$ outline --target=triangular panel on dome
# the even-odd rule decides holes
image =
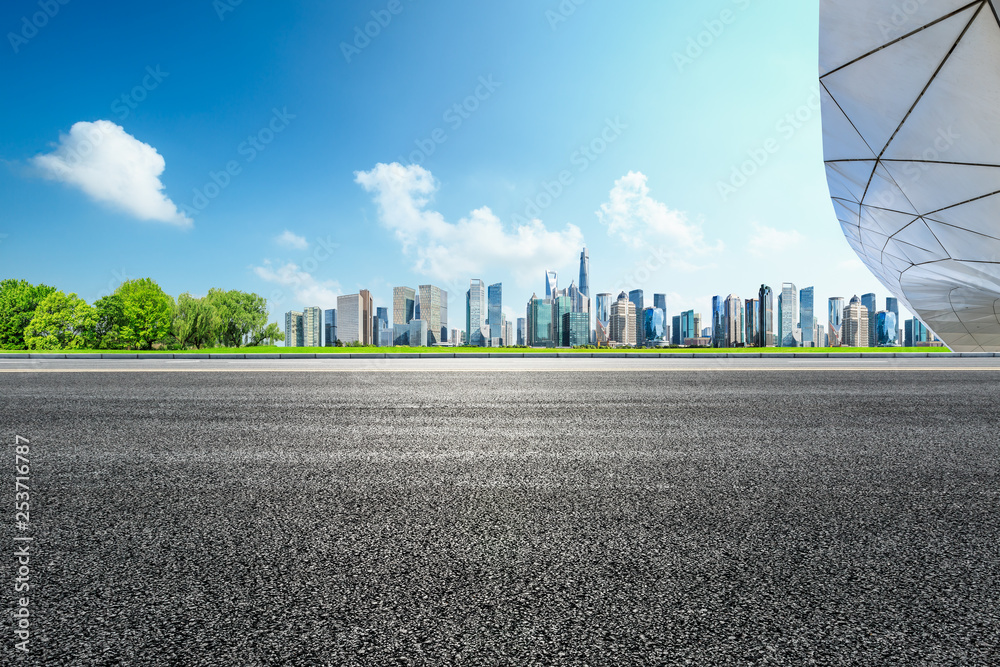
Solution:
[[[990,7],[986,5],[931,84],[885,152],[883,158],[904,160],[923,159],[928,151],[937,151],[942,161],[976,164],[996,165],[1000,151],[1000,69],[996,65],[1000,60],[1000,29]]]
[[[877,156],[860,135],[857,130],[825,88],[821,84],[821,111],[822,117],[824,154],[827,160],[856,159],[870,159],[874,160]]]
[[[842,229],[844,233],[848,238],[852,238],[860,241],[860,228],[856,226],[845,221],[839,221],[841,225]]]
[[[897,256],[905,256],[912,264],[924,264],[930,262],[939,261],[950,258],[942,250],[936,253],[901,242],[895,239],[890,239],[886,246],[886,250]]]
[[[992,195],[928,214],[929,218],[987,236],[1000,238],[1000,195]]]
[[[863,203],[866,206],[908,213],[912,213],[914,217],[920,214],[905,195],[885,168],[880,164],[876,169],[874,173]]]
[[[968,0],[935,0],[929,3],[912,3],[906,6],[907,10],[887,12],[885,4],[872,2],[868,0],[839,0],[835,3],[821,3],[821,22],[824,28],[820,38],[820,76],[875,50],[889,42],[900,38],[968,4]],[[842,39],[845,34],[851,35],[851,39]]]
[[[915,221],[915,216],[911,214],[865,206],[862,210],[861,221],[861,227],[878,231],[888,236],[892,236]]]
[[[948,255],[944,249],[926,224],[922,218],[916,220],[896,233],[894,237],[896,240],[922,249],[945,258]]]
[[[972,200],[991,193],[1000,192],[1000,167],[989,167],[959,164],[882,161],[883,165],[912,204],[923,214]]]
[[[838,219],[855,225],[860,227],[860,216],[861,206],[855,202],[846,201],[842,199],[834,198],[833,203]]]
[[[876,164],[876,160],[853,160],[851,161],[827,161],[826,166],[828,184],[832,196],[837,196],[855,201],[861,202],[872,176]]]
[[[881,252],[885,246],[890,236],[862,227],[861,230],[861,239],[865,247],[874,248]]]
[[[979,5],[959,12],[946,19],[823,77],[823,83],[869,146],[877,153],[881,153],[969,23]]]
[[[946,224],[942,224],[928,219],[927,224],[948,253],[951,258],[958,260],[965,260],[995,262],[1000,261],[1000,239],[989,237]]]

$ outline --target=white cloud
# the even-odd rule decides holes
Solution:
[[[760,258],[771,257],[789,250],[799,245],[806,238],[796,230],[783,231],[753,222],[753,232],[747,246],[750,253]]]
[[[79,122],[74,124],[68,134],[61,134],[59,143],[53,152],[35,157],[31,161],[48,178],[66,183],[80,189],[93,199],[116,207],[141,220],[157,221],[188,228],[193,220],[180,212],[174,203],[164,193],[164,187],[159,178],[165,168],[165,161],[153,147],[138,140],[110,121],[99,120],[95,122]]]
[[[264,280],[290,289],[294,298],[294,308],[314,306],[325,308],[333,308],[336,304],[336,298],[343,293],[340,284],[332,280],[320,281],[294,263],[289,262],[275,268],[271,261],[265,260],[262,266],[253,267],[255,274]]]
[[[299,250],[304,250],[308,248],[308,243],[304,237],[297,235],[287,229],[280,235],[274,238],[279,245]]]
[[[650,197],[646,176],[640,172],[630,172],[615,183],[609,194],[608,201],[600,206],[597,215],[600,222],[607,227],[609,236],[616,236],[630,247],[637,249],[652,248],[655,244],[666,257],[673,269],[689,271],[704,268],[689,261],[693,258],[723,251],[722,241],[711,245],[706,242],[700,223],[690,221],[684,212],[672,210],[665,204]]]
[[[356,182],[372,195],[377,205],[381,224],[394,232],[405,253],[415,258],[414,270],[444,282],[455,282],[457,292],[459,283],[499,270],[509,270],[519,284],[537,283],[545,269],[574,263],[585,241],[579,227],[569,224],[561,231],[551,231],[538,219],[509,230],[489,208],[481,207],[455,223],[447,222],[439,212],[427,208],[439,186],[430,172],[417,165],[379,164],[368,172],[355,172]]]

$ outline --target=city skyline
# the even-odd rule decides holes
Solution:
[[[818,9],[808,3],[785,7],[726,1],[683,6],[644,2],[615,7],[586,2],[569,16],[529,1],[475,9],[456,2],[409,4],[359,54],[345,49],[385,3],[344,6],[298,5],[278,14],[247,2],[219,14],[214,7],[162,6],[153,32],[142,9],[115,1],[86,13],[68,4],[26,43],[7,44],[0,81],[38,101],[31,107],[7,105],[0,116],[17,129],[1,149],[0,203],[7,214],[0,227],[0,260],[10,275],[72,291],[91,302],[129,278],[153,275],[169,294],[204,294],[211,286],[238,287],[268,297],[271,321],[312,304],[332,309],[336,297],[368,289],[379,304],[389,305],[395,285],[438,284],[459,311],[471,276],[504,284],[506,318],[515,321],[546,269],[559,273],[561,288],[577,277],[580,247],[590,249],[590,292],[644,291],[704,313],[713,294],[753,295],[759,285],[806,278],[818,294],[854,295],[881,289],[841,235],[825,184],[815,68]],[[116,168],[130,157],[150,157],[152,189],[143,189]],[[0,10],[0,25],[19,35],[23,10],[9,4]],[[467,59],[448,58],[467,33],[479,36]],[[97,186],[121,176],[131,197],[117,197]],[[181,32],[204,46],[197,55],[167,36]],[[103,178],[96,182],[71,168],[79,158]],[[599,54],[588,47],[597,36],[619,47]],[[99,138],[99,161],[87,160],[89,137]],[[508,34],[519,34],[523,48],[510,52]],[[49,66],[67,61],[87,72]],[[781,39],[760,41],[775,30]]]

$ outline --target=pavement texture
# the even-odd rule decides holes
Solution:
[[[995,665],[1000,663],[1000,374],[996,370],[840,371],[817,367],[795,371],[511,372],[470,371],[9,373],[0,376],[0,434],[11,462],[16,434],[31,440],[32,638],[27,658],[12,650],[10,583],[6,584],[2,664],[87,665]],[[11,553],[13,471],[5,464],[2,530],[3,553]],[[14,579],[14,558],[0,558],[3,582]]]

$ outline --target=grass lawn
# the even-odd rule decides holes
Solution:
[[[944,353],[950,351],[946,348],[746,348],[727,349],[707,348],[612,349],[493,348],[461,347],[393,347],[389,348],[369,347],[315,347],[289,348],[281,346],[263,346],[236,348],[217,348],[193,350],[4,350],[0,352],[28,354],[32,353],[81,354],[182,354],[186,353],[209,354],[297,354],[404,353],[509,353],[514,354],[549,353],[557,351],[561,353],[609,353],[626,351],[632,353],[708,353],[785,354],[789,353],[846,354],[884,352],[905,353]]]

